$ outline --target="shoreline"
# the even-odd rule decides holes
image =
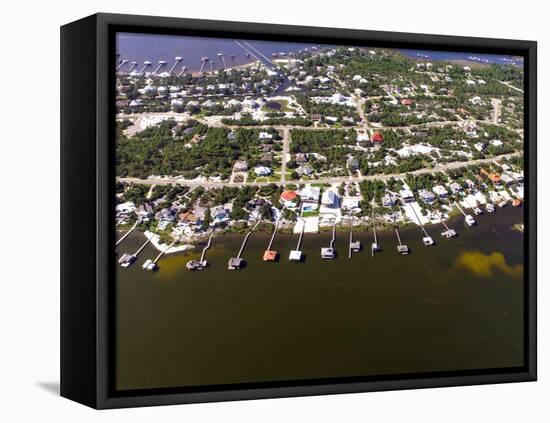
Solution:
[[[193,244],[188,241],[182,244],[172,246],[166,251],[163,251],[169,246],[159,242],[159,235],[154,234],[150,242],[156,250],[165,254],[170,254],[189,251],[195,249],[206,242],[211,232],[206,232],[197,239],[196,243]],[[410,231],[416,229],[421,231],[421,227],[413,222],[399,223],[376,222],[376,232],[381,236],[385,236],[391,233],[394,229]],[[451,227],[457,228],[462,226],[467,229],[465,223],[461,221],[462,215],[456,215],[435,223],[428,223],[423,225],[427,231],[436,231],[432,236],[438,235],[440,231],[444,231],[444,227],[438,228],[438,226],[442,226],[444,222]],[[223,229],[215,229],[214,239],[223,236],[241,236],[252,230],[248,225],[247,227],[237,228],[231,227]],[[358,236],[362,234],[372,234],[373,230],[372,222],[365,224],[353,225],[352,229],[354,234]],[[272,225],[262,225],[252,233],[259,233],[269,237],[272,233]],[[287,226],[278,228],[278,235],[291,236],[296,235],[293,231],[293,226]],[[319,232],[311,232],[306,234],[316,236],[326,234],[332,230],[332,226],[324,226],[319,228]],[[336,225],[336,234],[349,234],[350,230],[350,225],[341,225]],[[522,233],[519,227],[523,226],[523,222],[511,224],[511,230]],[[148,231],[142,232],[138,230],[137,232],[147,237],[154,233]],[[490,219],[490,214],[484,213],[485,218]],[[494,213],[495,216],[499,211]],[[122,232],[118,228],[117,231]]]

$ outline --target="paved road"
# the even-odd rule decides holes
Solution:
[[[500,117],[501,106],[502,100],[497,98],[492,98],[491,101],[493,108],[493,124],[498,125],[498,121]]]
[[[497,80],[500,83],[512,89],[522,93],[525,91],[521,89],[514,86],[508,82]]]
[[[210,188],[233,187],[238,187],[246,185],[259,186],[269,185],[274,182],[246,182],[242,183],[224,182],[200,181],[171,178],[155,178],[143,179],[127,177],[120,177],[116,180],[123,182],[150,185],[154,184],[163,185],[170,185],[168,184],[187,186],[191,188],[199,187]],[[477,164],[490,163],[500,159],[507,158],[520,155],[523,152],[516,152],[492,158],[474,160],[465,162],[455,162],[442,165],[438,165],[432,168],[425,168],[410,172],[379,175],[371,175],[354,178],[350,181],[359,182],[367,180],[379,180],[386,181],[393,177],[396,179],[403,178],[408,174],[416,175],[420,174],[440,172],[469,166]],[[338,184],[344,182],[350,182],[349,176],[344,176],[340,177],[333,177],[321,178],[310,181],[313,183],[321,183]],[[297,184],[302,184],[306,181],[296,180],[286,181],[278,183],[288,184],[290,183]]]
[[[286,169],[287,157],[289,152],[290,136],[290,131],[288,128],[284,128],[286,129],[283,129],[283,147],[282,156],[281,173],[281,177],[280,182],[285,185],[286,179]]]

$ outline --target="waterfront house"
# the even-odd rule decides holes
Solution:
[[[397,197],[395,194],[390,193],[386,193],[382,198],[382,205],[385,207],[392,207],[396,205]]]
[[[432,204],[435,201],[436,197],[434,193],[430,191],[425,189],[421,189],[418,193],[421,199],[428,204]]]
[[[290,190],[286,190],[282,192],[280,196],[280,200],[283,205],[288,208],[293,208],[297,206],[296,201],[297,195],[296,191]]]
[[[226,222],[230,219],[230,215],[228,210],[222,205],[221,205],[210,208],[210,212],[212,220],[211,226],[214,225],[220,224]]]
[[[512,184],[513,184],[514,180],[512,177],[507,174],[502,174],[500,178],[500,181],[506,185],[509,186]]]
[[[324,206],[333,208],[337,208],[339,203],[339,199],[337,195],[334,191],[330,190],[325,190],[322,195],[321,202]]]
[[[198,219],[196,215],[192,212],[189,211],[182,213],[181,212],[178,216],[179,220],[182,222],[195,225],[197,223]]]
[[[470,179],[465,179],[465,183],[467,187],[467,188],[471,189],[475,188],[475,183]]]
[[[447,198],[448,192],[444,186],[441,185],[437,185],[433,187],[433,192],[441,199]]]
[[[403,189],[399,192],[401,200],[405,203],[412,202],[415,200],[414,195],[411,190],[407,189]]]
[[[361,199],[361,197],[357,196],[347,196],[342,198],[342,208],[351,211],[359,211],[359,207]]]
[[[452,182],[449,186],[449,189],[450,187],[452,193],[455,194],[460,193],[458,192],[462,191],[462,186],[456,182]]]
[[[145,203],[141,205],[140,205],[138,209],[137,210],[137,214],[142,218],[149,218],[153,216],[153,209],[149,203]]]

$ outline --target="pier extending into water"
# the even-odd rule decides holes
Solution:
[[[373,202],[372,217],[371,217],[373,224],[373,231],[374,241],[371,245],[371,256],[374,257],[376,251],[381,251],[381,247],[378,243],[375,221],[374,212],[374,199]]]
[[[407,245],[402,244],[401,238],[397,227],[395,227],[395,232],[398,240],[398,244],[397,249],[398,253],[405,255],[409,254],[409,249]]]
[[[458,236],[457,235],[456,231],[454,229],[450,229],[443,220],[441,222],[445,229],[445,231],[441,233],[442,236],[446,238],[450,238]]]
[[[455,205],[458,209],[465,217],[465,222],[470,226],[474,226],[476,223],[475,219],[470,215],[465,212],[459,205],[458,202],[453,203],[455,204]]]
[[[253,232],[260,223],[262,219],[259,219],[249,232],[247,232],[244,238],[240,248],[236,257],[230,258],[228,262],[228,270],[237,270],[241,268],[243,261],[241,257],[248,240],[248,239]]]
[[[116,242],[115,246],[117,246],[131,233],[137,228],[137,226],[140,222],[139,218],[132,227],[117,241]]]
[[[302,222],[302,227],[297,243],[295,250],[291,250],[289,256],[289,260],[292,261],[301,261],[302,259],[302,252],[300,249],[305,229],[305,221],[300,217],[297,218]]]
[[[191,260],[187,262],[186,266],[188,270],[201,270],[207,266],[206,255],[206,251],[210,248],[212,239],[214,235],[215,231],[212,231],[205,246],[202,251],[201,256],[199,261]]]
[[[427,232],[413,206],[409,205],[418,221],[419,226],[420,226],[422,231],[425,235],[422,240],[425,246],[430,246],[435,245],[435,241],[433,239]]]
[[[152,236],[148,237],[147,238],[147,239],[138,249],[135,253],[131,254],[123,254],[123,256],[119,259],[119,263],[123,267],[129,267],[133,262],[137,260],[138,256],[151,240]]]
[[[361,249],[361,245],[360,241],[353,241],[353,218],[350,225],[350,233],[349,244],[348,255],[348,259],[351,259],[352,253],[353,252],[359,252]]]
[[[332,237],[330,243],[330,247],[326,248],[326,247],[321,249],[321,257],[324,259],[331,259],[335,258],[335,253],[334,246],[336,230],[336,217],[335,219],[332,230]]]
[[[283,212],[286,209],[283,207],[275,223],[274,230],[271,237],[267,248],[264,253],[263,258],[264,261],[276,261],[276,260],[278,256],[278,252],[274,250],[272,250],[272,245],[274,241]]]
[[[178,238],[171,243],[164,249],[152,260],[148,259],[142,266],[143,269],[149,271],[153,271],[157,269],[157,263],[160,258],[171,248],[178,242],[181,237]]]

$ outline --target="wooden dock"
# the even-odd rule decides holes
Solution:
[[[374,257],[376,251],[380,251],[381,249],[380,245],[378,243],[374,213],[374,199],[373,202],[373,207],[371,219],[372,219],[373,227],[373,231],[374,241],[371,245],[371,257]]]
[[[139,218],[132,227],[117,241],[116,242],[115,246],[117,246],[131,233],[137,228],[137,226],[140,222]]]
[[[200,259],[199,261],[191,260],[187,262],[186,267],[189,270],[200,270],[204,269],[207,265],[208,264],[206,260],[206,251],[210,248],[212,239],[214,235],[214,231],[213,230],[208,239],[206,246],[203,248]]]
[[[122,267],[126,267],[130,266],[133,262],[137,260],[138,256],[151,240],[152,236],[151,237],[147,237],[147,240],[139,247],[137,251],[132,254],[123,254],[123,256],[119,259],[119,263]]]
[[[305,222],[301,217],[297,217],[302,221],[302,227],[297,243],[295,250],[291,250],[289,256],[289,260],[292,261],[301,261],[302,259],[302,252],[300,249],[305,229]]]
[[[395,232],[398,240],[398,244],[397,249],[398,253],[405,255],[409,254],[409,249],[407,245],[402,244],[402,243],[399,232],[397,227],[395,227]]]
[[[243,261],[241,257],[250,236],[254,231],[261,221],[259,218],[255,225],[246,234],[236,257],[230,258],[228,262],[228,270],[237,270],[241,268]]]
[[[149,271],[153,271],[157,269],[157,263],[160,258],[172,247],[181,239],[181,235],[179,238],[175,240],[171,243],[165,248],[152,260],[148,260],[143,264],[142,268],[145,270]]]
[[[354,252],[359,252],[361,248],[361,244],[360,241],[353,241],[353,218],[350,225],[349,250],[348,248],[348,259],[351,259],[353,251]]]
[[[333,225],[332,234],[332,235],[330,243],[330,247],[326,248],[327,247],[321,248],[321,257],[324,259],[331,259],[335,258],[335,253],[334,246],[336,230],[336,218]]]
[[[465,217],[465,222],[470,226],[474,226],[476,223],[475,219],[470,215],[465,212],[459,205],[458,202],[453,203],[455,204],[455,205],[458,209]]]
[[[275,223],[274,230],[271,237],[267,248],[264,253],[263,258],[264,261],[276,261],[277,257],[278,257],[278,252],[274,250],[272,250],[272,246],[274,241],[283,212],[285,208],[283,207]]]
[[[412,210],[416,217],[423,233],[425,235],[422,240],[425,246],[430,246],[435,245],[435,241],[433,239],[427,232],[419,217],[414,208],[415,207],[409,206]]]
[[[445,229],[445,231],[441,233],[442,236],[446,238],[450,238],[458,236],[457,235],[455,230],[449,228],[443,220],[441,222]]]

